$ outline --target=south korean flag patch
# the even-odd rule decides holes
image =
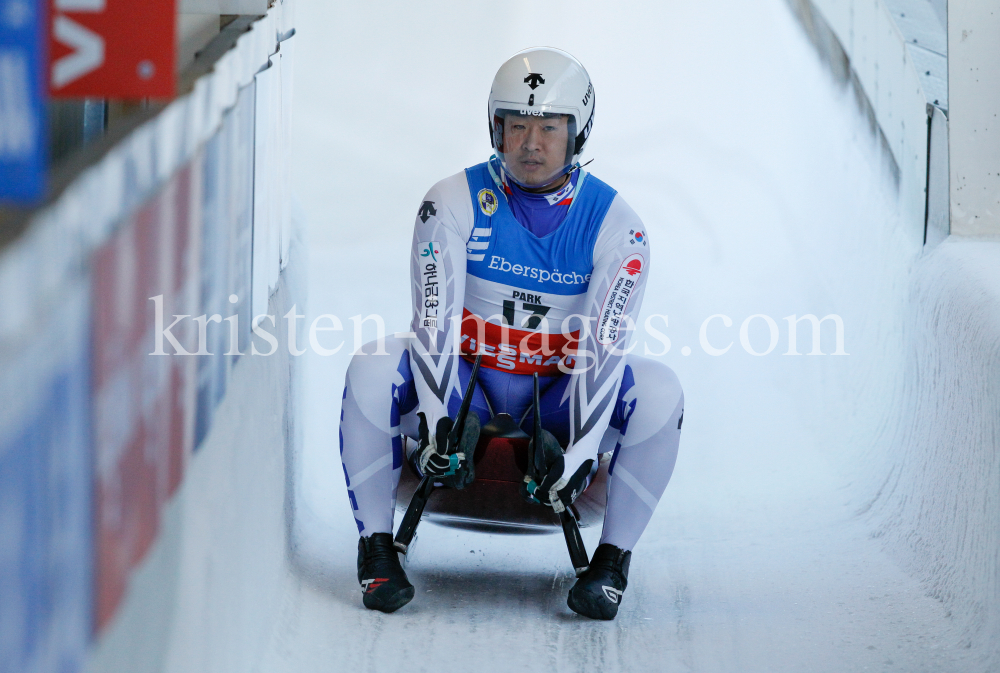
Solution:
[[[630,229],[626,235],[626,239],[630,245],[640,245],[646,248],[647,244],[647,236],[645,232],[641,230]]]

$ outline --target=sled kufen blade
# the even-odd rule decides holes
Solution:
[[[537,483],[541,483],[541,476],[545,471],[544,451],[542,449],[543,436],[541,420],[540,405],[539,377],[537,371],[533,375],[533,411],[534,421],[531,458],[531,466],[534,472],[531,476]]]
[[[412,497],[394,540],[393,546],[400,552],[407,553],[409,546],[412,542],[418,524],[430,495],[434,488],[433,482],[429,476],[424,475]]]
[[[449,438],[449,444],[456,447],[462,434],[471,404],[472,397],[475,389],[475,385],[483,353],[479,352],[474,363],[463,399]]]
[[[573,514],[570,507],[566,507],[559,515],[565,538],[571,562],[578,577],[589,569],[589,558],[580,531],[577,519]],[[544,450],[540,450],[544,441],[541,417],[539,378],[537,372],[533,376],[533,406],[534,424],[531,455],[528,462],[535,471],[533,478],[537,479],[539,475],[548,467],[544,465]]]
[[[571,561],[577,578],[589,569],[589,558],[584,545],[577,520],[573,514],[570,507],[567,507],[559,514]]]
[[[428,476],[423,476],[408,506],[394,540],[393,546],[400,552],[407,553],[428,500],[435,488],[433,480]],[[468,415],[481,361],[484,354],[480,353],[476,358],[462,402],[448,442],[452,446],[456,446],[464,428],[465,422]]]

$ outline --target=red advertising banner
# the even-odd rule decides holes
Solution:
[[[158,534],[160,510],[182,481],[185,457],[192,449],[195,376],[194,357],[149,355],[154,343],[155,303],[149,299],[156,296],[165,315],[192,312],[198,276],[192,273],[197,251],[191,248],[197,238],[198,180],[196,164],[178,173],[153,200],[140,209],[93,257],[93,378],[95,461],[96,624],[98,631],[108,623],[125,593],[130,572],[145,556]],[[190,349],[193,336],[191,320],[172,331]]]
[[[50,81],[50,93],[54,98],[89,97],[131,99],[150,98],[168,98],[174,95],[176,81],[175,0],[51,0]]]

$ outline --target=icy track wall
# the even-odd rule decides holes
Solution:
[[[853,479],[863,498],[859,510],[889,552],[949,608],[954,627],[953,637],[972,649],[983,671],[1000,668],[1000,330],[1000,237],[965,237],[949,235],[956,208],[954,183],[949,188],[947,12],[955,11],[944,3],[920,0],[790,0],[794,10],[837,80],[851,87],[885,155],[898,190],[903,236],[872,232],[875,262],[886,266],[881,287],[858,288],[868,316],[860,339],[876,353],[836,392],[845,399],[859,453]]]
[[[285,314],[297,299],[288,183],[292,26],[290,6],[276,2],[266,16],[237,18],[203,51],[204,67],[191,89],[108,149],[32,219],[24,233],[0,252],[0,672],[249,671],[279,609],[277,592],[285,569],[285,455],[291,433],[292,358],[280,343],[270,357],[250,356],[251,316]],[[154,329],[160,314],[168,327],[176,315],[188,316],[171,329],[175,344]],[[217,314],[232,320],[199,325],[191,318]],[[174,344],[192,353],[202,349],[211,355],[175,355]],[[253,335],[255,348],[268,354],[269,343]]]

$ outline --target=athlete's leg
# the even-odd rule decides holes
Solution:
[[[392,539],[392,526],[395,494],[402,465],[401,417],[416,406],[416,397],[411,374],[406,340],[393,337],[384,342],[387,355],[364,354],[375,352],[374,344],[366,344],[353,358],[346,377],[341,416],[340,451],[351,504],[360,535],[357,568],[365,607],[391,613],[411,601],[415,591],[400,564]]]
[[[364,355],[375,351],[374,342],[367,344],[354,356],[347,372],[341,417],[340,450],[351,504],[360,535],[367,536],[377,532],[392,533],[396,491],[403,459],[402,436],[418,439],[418,401],[409,362],[408,340],[390,337],[385,340],[386,355]],[[478,415],[483,425],[490,420],[490,414],[481,388],[477,385],[470,410]],[[459,363],[459,381],[463,393],[471,373],[471,365],[463,359]],[[461,400],[460,392],[454,389],[448,403],[451,416],[456,416]],[[416,442],[410,442],[407,447],[411,452],[417,447]],[[406,456],[413,466],[412,454]]]
[[[405,340],[390,338],[385,341],[389,356],[356,355],[348,371],[341,420],[341,453],[351,501],[360,534],[391,532],[396,488],[402,461],[401,433],[416,438],[416,398]],[[610,472],[608,504],[602,541],[630,550],[643,531],[671,475],[679,441],[683,395],[676,377],[668,367],[650,359],[629,356],[611,424],[602,442],[601,451],[616,450]],[[568,408],[564,393],[569,377],[557,377],[542,381],[543,424],[564,443],[568,440]],[[519,385],[502,395],[497,381],[488,387],[495,391],[490,401],[500,410],[511,411],[520,416],[527,411],[522,427],[531,428],[530,388]],[[477,390],[471,407],[485,423],[490,417],[481,390]],[[471,367],[463,361],[459,379],[464,390]],[[457,406],[459,398],[456,390],[448,406]]]
[[[683,392],[676,376],[670,368],[655,360],[629,355],[611,425],[605,435],[601,450],[615,450],[609,469],[608,501],[601,541],[625,550],[631,550],[641,536],[671,476],[677,456],[684,406]]]
[[[374,351],[373,344],[366,345],[353,358],[346,377],[340,425],[340,451],[351,504],[359,531],[362,536],[392,532],[395,495],[402,464],[401,419],[407,415],[412,416],[417,403],[410,366],[406,340],[390,337],[385,340],[386,355],[364,355]]]
[[[683,393],[677,377],[669,367],[654,360],[628,354],[614,411],[599,448],[598,453],[615,451],[609,468],[608,503],[601,543],[609,543],[626,550],[631,550],[643,531],[672,474],[678,448],[683,407]],[[565,447],[569,441],[570,418],[567,387],[571,377],[567,375],[548,380],[541,394],[542,425]],[[530,433],[533,423],[533,415],[529,409],[521,426]]]
[[[591,559],[589,569],[582,574],[569,592],[567,604],[575,612],[594,619],[612,619],[616,616],[626,589],[631,550],[643,532],[670,478],[676,458],[683,412],[683,394],[675,374],[664,364],[638,357],[628,356],[611,421],[601,443],[600,452],[614,451],[609,467],[608,500],[601,540]]]

